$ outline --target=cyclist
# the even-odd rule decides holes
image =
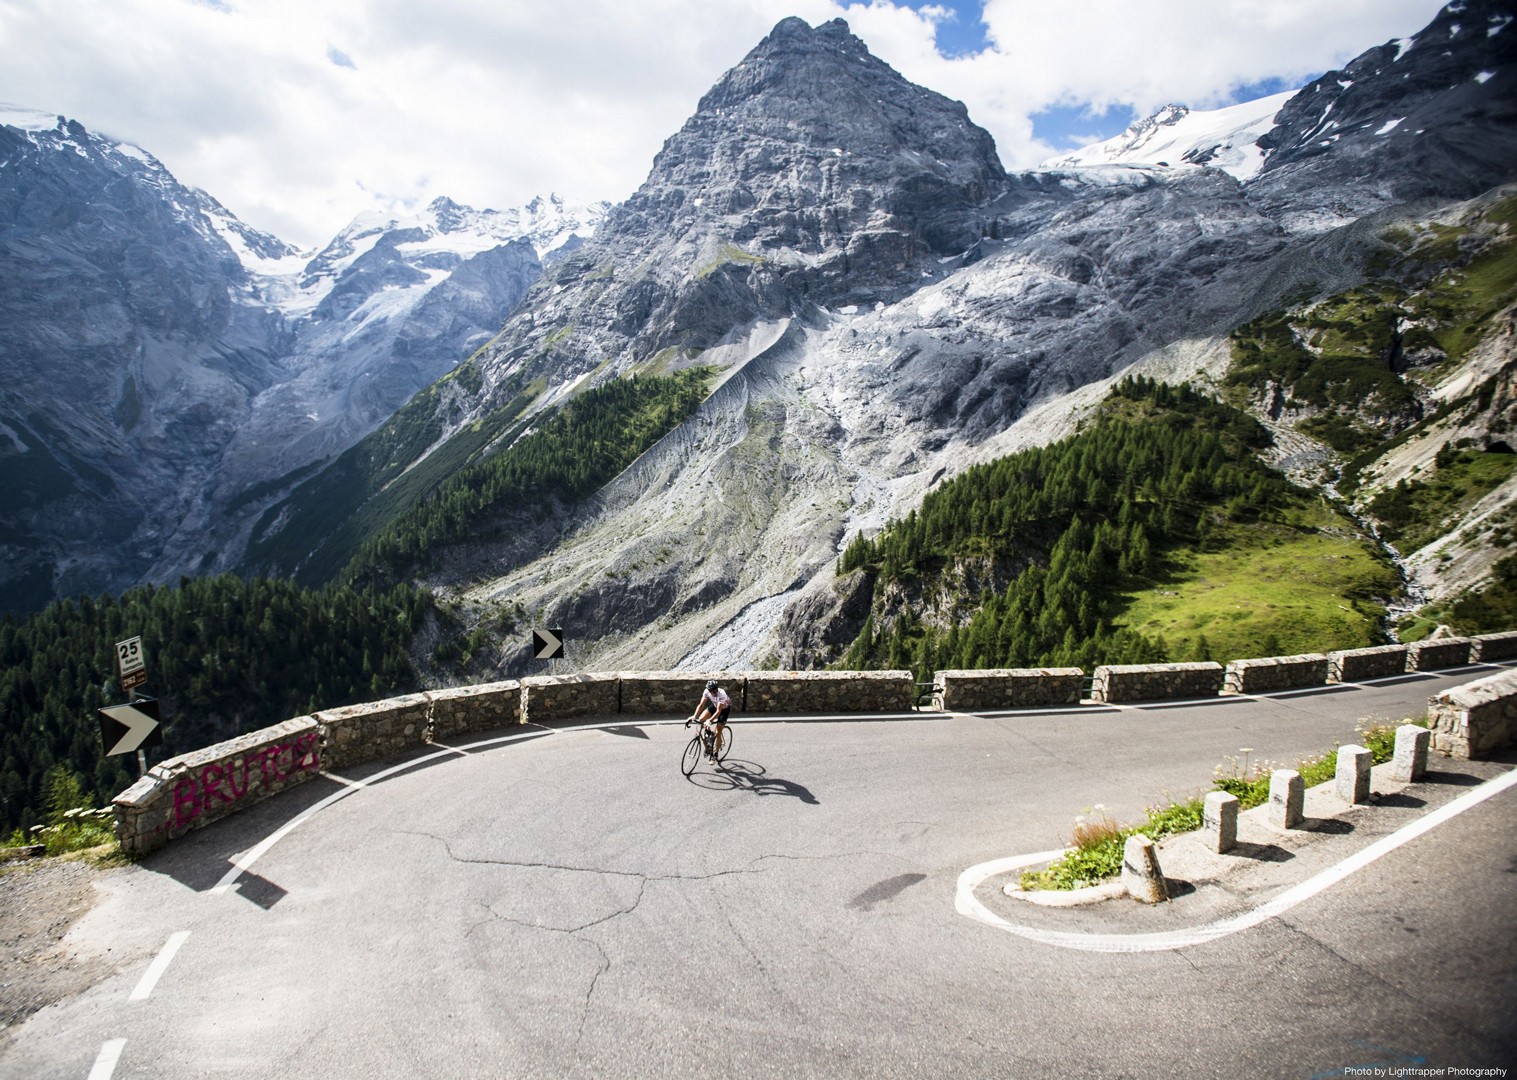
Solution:
[[[718,747],[727,721],[731,706],[730,697],[715,679],[709,679],[706,684],[695,714],[692,719],[701,722],[702,726],[711,732],[712,736],[706,756],[710,758],[714,756],[710,751]]]

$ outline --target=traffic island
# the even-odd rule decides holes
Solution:
[[[1227,852],[1218,851],[1215,835],[1204,828],[1165,837],[1152,848],[1170,899],[1159,905],[1105,902],[1134,894],[1117,878],[1070,892],[1021,890],[1020,874],[1049,864],[1058,853],[1001,859],[966,870],[960,877],[956,907],[962,915],[1054,947],[1125,953],[1180,948],[1248,929],[1331,887],[1356,870],[1448,817],[1455,802],[1472,805],[1517,783],[1517,771],[1502,763],[1443,760],[1430,771],[1427,783],[1411,784],[1396,779],[1394,761],[1372,768],[1368,802],[1354,804],[1340,797],[1332,781],[1305,789],[1298,826],[1284,831],[1271,823],[1268,803],[1238,814],[1235,843]]]

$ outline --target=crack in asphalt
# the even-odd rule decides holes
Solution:
[[[539,861],[471,857],[457,853],[449,839],[429,832],[410,830],[405,834],[430,839],[440,844],[450,860],[457,863],[632,879],[637,882],[637,892],[631,902],[596,918],[575,926],[554,926],[503,913],[490,904],[480,903],[490,918],[474,923],[466,933],[470,934],[492,921],[504,922],[527,929],[561,935],[586,944],[595,950],[599,962],[587,985],[582,999],[575,1042],[575,1055],[578,1060],[598,984],[614,965],[604,946],[584,932],[638,911],[651,884],[712,881],[727,877],[766,873],[765,862],[819,862],[869,857],[890,859],[906,865],[915,865],[896,853],[867,850],[808,855],[776,853],[759,856],[747,866],[702,873],[662,874]],[[783,995],[774,975],[731,919],[723,914],[733,938],[739,943],[772,991],[779,997]]]

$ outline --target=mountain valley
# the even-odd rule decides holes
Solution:
[[[366,612],[385,627],[328,688],[343,697],[535,674],[530,628],[563,627],[574,670],[1016,666],[1339,648],[1435,632],[1507,629],[1517,620],[1514,348],[1517,276],[1517,29],[1499,2],[1453,3],[1415,38],[1379,45],[1294,93],[1209,115],[1173,106],[1110,143],[1012,173],[961,104],[906,81],[843,24],[785,19],[707,93],[624,204],[576,209],[555,199],[505,214],[438,201],[409,219],[359,220],[313,256],[246,228],[206,195],[180,187],[149,155],[53,117],[0,115],[0,260],[8,285],[0,341],[6,609],[25,614],[58,599],[202,577],[223,614],[245,603],[226,575],[298,582],[277,601],[304,628],[326,611]],[[259,646],[216,615],[216,647],[161,624],[176,649],[230,657]],[[82,605],[49,607],[50,641],[81,635]],[[27,669],[6,710],[45,696],[46,673]],[[396,660],[393,629],[409,633],[410,668]],[[39,807],[38,780],[4,782]],[[284,719],[223,712],[231,727]]]

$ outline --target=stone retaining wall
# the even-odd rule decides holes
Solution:
[[[340,769],[377,758],[393,756],[425,745],[429,738],[428,697],[422,693],[321,711],[313,715],[322,729],[323,769]]]
[[[1408,650],[1406,645],[1387,645],[1375,647],[1330,652],[1326,654],[1329,664],[1329,681],[1335,683],[1359,682],[1377,678],[1389,678],[1407,672]]]
[[[1472,660],[1488,662],[1517,658],[1517,631],[1504,633],[1482,635],[1473,638]]]
[[[1517,671],[1505,671],[1429,697],[1429,715],[1433,748],[1457,758],[1474,759],[1484,758],[1517,743]]]
[[[614,674],[576,674],[572,675],[529,677],[521,680],[522,712],[523,723],[546,723],[592,715],[611,715],[620,712],[620,678]]]
[[[462,735],[522,724],[522,696],[520,682],[512,680],[488,684],[428,692],[430,726],[428,740],[450,740]]]
[[[705,673],[640,672],[620,674],[620,712],[624,714],[690,716],[696,711],[708,680],[715,678],[732,699],[734,712],[744,711],[744,676],[730,673]]]
[[[1096,668],[1093,676],[1092,697],[1093,701],[1110,703],[1208,697],[1219,695],[1223,685],[1224,667],[1212,661],[1178,664],[1132,665],[1105,665]]]
[[[1227,664],[1225,671],[1223,693],[1240,694],[1260,693],[1326,685],[1329,673],[1329,660],[1325,654],[1302,654],[1302,655],[1235,660]]]
[[[439,691],[326,710],[162,762],[114,800],[117,834],[124,850],[138,854],[324,771],[407,753],[435,740],[529,723],[550,723],[588,716],[690,715],[710,674],[653,672],[547,676]],[[1516,632],[1305,656],[1213,663],[1100,666],[1093,673],[1092,700],[1113,703],[1211,697],[1228,689],[1245,693],[1393,675],[1402,670],[1429,670],[1517,656]],[[881,672],[760,672],[716,674],[734,701],[734,714],[907,712],[915,708],[916,686],[911,671]],[[936,672],[934,686],[937,707],[959,711],[1075,704],[1083,681],[1079,668]],[[1517,672],[1510,671],[1432,700],[1444,717],[1434,745],[1448,753],[1478,756],[1517,740]],[[1503,678],[1497,691],[1475,690]]]
[[[1407,671],[1429,671],[1464,666],[1470,663],[1473,643],[1472,639],[1465,637],[1430,639],[1408,645]]]
[[[915,681],[911,671],[832,672],[809,671],[795,672],[750,672],[745,675],[745,693],[742,711],[751,714],[818,712],[846,713],[911,711],[915,703]]]
[[[147,774],[114,799],[116,834],[124,852],[143,855],[186,833],[249,806],[291,786],[315,778],[324,766],[320,727],[316,718],[304,716],[191,753],[168,759],[152,767]]]
[[[1079,703],[1083,686],[1083,670],[1078,668],[1045,669],[943,670],[934,673],[933,699],[935,707],[943,710],[969,712],[984,710],[1075,704]]]

